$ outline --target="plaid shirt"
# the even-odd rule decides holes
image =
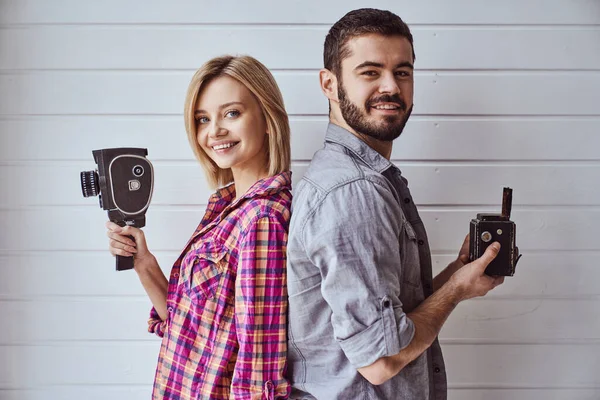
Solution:
[[[286,257],[287,236],[291,201],[291,173],[287,172],[256,182],[244,196],[234,201],[235,189],[233,184],[220,189],[210,197],[206,212],[197,229],[172,268],[167,299],[168,318],[164,322],[152,308],[148,331],[163,337],[154,384],[153,399],[284,399],[289,396],[290,386],[285,377],[287,342],[286,330],[287,318]]]

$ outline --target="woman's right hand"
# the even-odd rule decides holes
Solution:
[[[113,257],[117,255],[127,257],[134,256],[134,265],[136,266],[145,260],[153,258],[153,256],[148,250],[144,233],[141,229],[130,226],[121,227],[109,220],[105,225],[107,229],[107,235],[109,239],[109,250]],[[133,241],[129,236],[133,236]]]

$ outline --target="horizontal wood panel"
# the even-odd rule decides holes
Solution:
[[[310,27],[302,26],[244,26],[110,27],[104,26],[48,26],[4,29],[0,38],[0,70],[35,69],[183,69],[194,70],[210,58],[224,54],[250,54],[272,69],[318,69],[323,67],[323,42],[328,30],[327,26]],[[545,69],[600,69],[600,28],[533,28],[443,27],[425,28],[417,27],[413,29],[418,69]],[[202,52],[189,51],[202,43]]]
[[[122,13],[122,2],[109,0],[99,3],[84,4],[75,0],[60,0],[49,3],[42,0],[4,0],[0,23],[6,24],[59,23],[190,23],[300,24],[332,24],[350,10],[365,7],[364,1],[350,0],[340,3],[332,3],[323,8],[323,3],[313,0],[307,2],[298,0],[282,3],[274,3],[267,0],[261,0],[250,3],[237,1],[225,11],[215,3],[210,6],[190,0],[180,1],[175,8],[158,0],[146,1],[144,7],[138,7],[131,13]],[[429,1],[418,6],[410,0],[380,0],[369,2],[369,6],[394,11],[410,24],[600,24],[600,5],[593,0],[531,0],[526,3],[516,0],[511,0],[490,4],[474,0],[463,0],[450,3],[442,0]]]
[[[0,366],[0,388],[23,388],[47,385],[59,386],[72,384],[99,385],[147,384],[152,383],[159,346],[158,340],[156,343],[87,343],[46,346],[0,346],[0,359],[5,360]],[[562,388],[595,388],[600,386],[600,377],[597,373],[600,345],[445,345],[443,349],[448,370],[449,381],[453,385],[467,385],[475,387],[487,387],[496,385],[505,387]],[[554,368],[540,368],[551,364]]]
[[[457,205],[488,205],[500,209],[502,198],[502,186],[514,188],[513,205],[517,207],[523,205],[600,205],[600,187],[588,182],[600,182],[600,164],[568,165],[545,164],[541,165],[522,165],[450,164],[433,163],[424,165],[404,164],[400,161],[396,163],[408,179],[415,202],[419,205],[452,204]],[[0,165],[0,180],[12,190],[0,192],[0,207],[50,205],[79,205],[97,203],[97,199],[83,199],[81,191],[79,172],[94,169],[95,163],[39,163],[27,165]],[[152,198],[152,205],[186,205],[205,204],[212,192],[207,186],[203,171],[196,162],[182,164],[154,163],[154,192]],[[307,168],[306,164],[292,165],[293,188],[301,180]]]
[[[113,258],[105,250],[96,252],[49,252],[14,254],[0,254],[0,299],[30,299],[69,296],[146,296],[136,274],[132,271],[124,272],[116,272]],[[583,299],[600,297],[600,267],[593,261],[598,257],[598,253],[572,252],[564,253],[527,253],[520,262],[515,277],[507,278],[506,283],[488,294],[488,298],[564,298]],[[180,253],[159,251],[154,253],[164,273],[168,276],[172,265]],[[457,256],[459,241],[451,255],[432,255],[434,274],[438,273]]]
[[[569,388],[567,389],[560,388],[546,389],[510,389],[498,388],[476,389],[460,389],[450,388],[448,391],[448,400],[535,400],[539,399],[550,400],[597,400],[600,396],[600,388],[584,389]]]
[[[45,400],[49,399],[58,400],[75,399],[98,400],[147,400],[151,395],[151,383],[142,387],[134,386],[81,386],[49,387],[42,389],[20,390],[0,390],[0,397],[4,400]],[[597,400],[600,396],[600,389],[579,389],[573,388],[565,389],[561,388],[547,389],[464,389],[452,388],[450,383],[448,393],[448,400],[530,400],[534,399],[555,400]]]
[[[600,118],[558,118],[554,117],[532,118],[453,118],[412,116],[401,137],[395,141],[392,158],[396,160],[429,160],[433,161],[476,160],[490,161],[503,160],[600,160],[600,135],[597,135]],[[150,160],[193,160],[194,156],[187,140],[181,116],[150,117],[55,116],[35,117],[0,118],[0,160],[8,161],[31,160],[86,160],[85,168],[93,168],[92,149],[116,147],[148,147]],[[292,158],[296,160],[310,160],[315,152],[322,147],[328,122],[326,117],[290,117]]]
[[[595,115],[600,115],[600,72],[527,73],[523,72],[473,72],[469,73],[449,72],[422,72],[415,76],[415,115]],[[6,97],[12,100],[0,103],[0,115],[109,114],[181,114],[186,91],[192,73],[188,72],[62,71],[38,71],[28,73],[0,75],[0,84]],[[327,102],[320,90],[316,72],[279,71],[274,73],[283,94],[287,111],[290,115],[324,115],[327,111]]]
[[[600,318],[589,318],[599,313],[600,299],[590,300],[534,299],[530,300],[487,299],[464,301],[454,310],[440,333],[440,339],[444,342],[448,341],[497,343],[578,342],[594,340],[600,336]],[[148,298],[108,298],[48,299],[32,301],[0,301],[4,324],[12,328],[0,330],[0,345],[16,344],[25,345],[52,342],[119,340],[135,341],[155,339],[147,331],[147,321],[151,305]],[[507,287],[512,283],[506,282]]]
[[[600,344],[566,345],[451,345],[445,344],[443,348],[447,369],[448,380],[456,385],[462,385],[490,387],[520,387],[549,388],[565,386],[573,388],[579,387],[596,388],[600,387],[600,374],[598,374],[600,348]],[[529,329],[526,325],[521,329]]]
[[[5,228],[0,234],[0,251],[5,250],[25,251],[34,250],[105,250],[107,243],[104,225],[107,218],[105,211],[95,207],[68,207],[13,210],[0,210],[0,225]],[[598,243],[596,237],[597,222],[600,218],[600,208],[583,209],[567,209],[519,210],[513,208],[512,219],[517,223],[517,244],[523,253],[529,250],[598,250]],[[148,212],[146,232],[150,249],[176,251],[181,249],[197,226],[203,215],[203,210],[199,207],[194,209],[176,208],[171,209],[155,208]],[[454,251],[459,248],[469,228],[469,222],[479,212],[498,212],[497,208],[465,209],[456,210],[444,208],[436,209],[421,209],[421,216],[427,229],[432,249],[436,251]],[[525,255],[519,264],[523,268],[529,263]]]

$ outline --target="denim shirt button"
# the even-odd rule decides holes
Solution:
[[[384,308],[388,308],[390,306],[390,302],[389,300],[385,300],[383,303]]]
[[[424,240],[420,239],[418,242],[419,245],[423,245],[424,244]]]
[[[440,373],[441,371],[442,370],[438,367],[435,367],[434,370],[435,373]]]
[[[410,203],[410,198],[405,198],[404,201],[405,205],[406,204]]]

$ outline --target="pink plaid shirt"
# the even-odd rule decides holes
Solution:
[[[233,184],[219,190],[210,197],[205,216],[171,270],[167,300],[168,318],[163,322],[152,308],[148,331],[163,337],[154,384],[153,399],[287,399],[291,388],[284,376],[286,365],[287,341],[286,331],[287,321],[286,258],[287,235],[291,201],[291,173],[287,172],[256,182],[244,196],[232,202],[236,192]]]

